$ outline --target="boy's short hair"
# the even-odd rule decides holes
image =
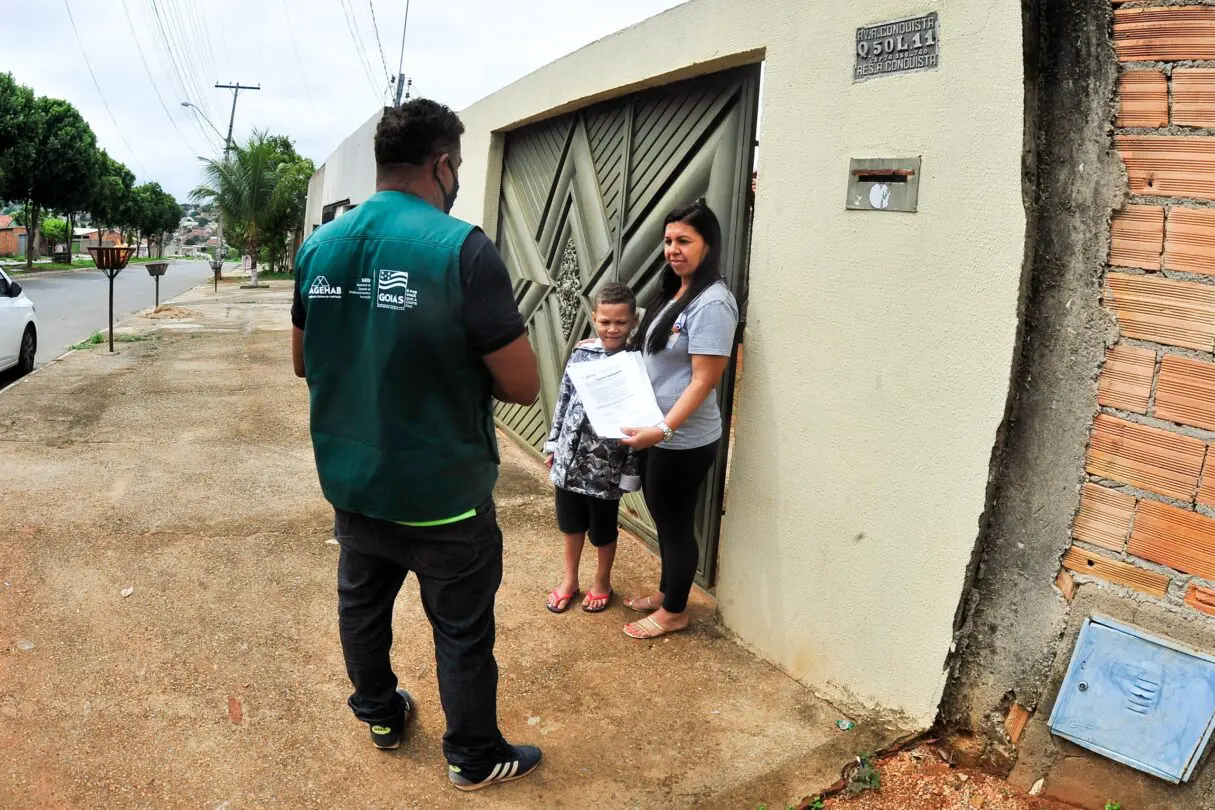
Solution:
[[[636,314],[637,310],[637,299],[635,293],[628,285],[621,283],[609,283],[600,289],[594,299],[595,309],[600,305],[628,304],[631,313]]]

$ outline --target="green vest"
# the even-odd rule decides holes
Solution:
[[[357,208],[316,230],[300,250],[296,263],[297,280],[305,309],[304,357],[311,402],[311,431],[317,468],[324,495],[336,508],[396,523],[441,521],[479,506],[493,494],[499,460],[491,400],[492,379],[480,356],[469,346],[462,319],[461,248],[473,226],[446,215],[415,196],[397,192],[378,192]]]

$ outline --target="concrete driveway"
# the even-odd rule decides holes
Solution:
[[[290,283],[274,283],[271,290],[195,290],[156,319],[135,318],[125,328],[151,338],[121,345],[117,356],[95,349],[74,353],[0,393],[0,765],[0,807],[382,808],[458,806],[472,801],[448,787],[439,745],[443,727],[435,683],[432,643],[412,579],[398,601],[394,658],[401,680],[420,702],[419,721],[399,753],[378,753],[343,704],[348,692],[336,631],[335,546],[326,544],[333,518],[317,487],[308,438],[306,388],[291,375],[287,332]],[[629,641],[620,630],[629,617],[618,604],[602,615],[549,615],[542,604],[560,569],[560,547],[544,473],[533,459],[505,442],[498,497],[506,541],[506,573],[498,608],[501,722],[508,739],[542,744],[547,760],[536,776],[477,795],[483,806],[587,808],[776,807],[827,786],[853,754],[880,749],[899,732],[866,724],[842,733],[835,709],[725,637],[713,622],[711,600],[697,597],[692,631],[652,642]],[[623,543],[616,586],[625,595],[655,584],[657,564],[639,542]]]

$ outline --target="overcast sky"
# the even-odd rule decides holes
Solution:
[[[232,92],[214,89],[215,82],[261,84],[261,91],[240,93],[234,136],[243,140],[254,127],[291,136],[300,152],[321,165],[338,144],[388,99],[388,75],[397,73],[406,0],[0,0],[0,20],[4,20],[0,68],[39,94],[70,100],[90,123],[104,149],[134,170],[139,182],[153,179],[182,200],[198,181],[198,155],[218,153],[222,139],[180,102],[188,99],[202,108],[215,127],[226,135]],[[440,100],[458,110],[574,49],[677,5],[683,0],[411,0],[403,71],[414,80],[414,93]],[[84,46],[83,55],[69,21],[69,7]],[[383,48],[382,58],[372,23],[373,9]],[[86,53],[101,92],[94,83],[85,60]]]

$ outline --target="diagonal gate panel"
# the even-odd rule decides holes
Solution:
[[[542,391],[537,403],[527,407],[499,405],[496,412],[500,426],[520,443],[539,452],[546,439],[565,361],[576,342],[591,336],[590,302],[601,285],[618,280],[631,285],[643,303],[656,287],[662,266],[662,218],[673,208],[704,196],[721,220],[724,240],[723,274],[743,306],[746,284],[746,254],[751,165],[758,98],[759,67],[755,65],[660,87],[527,126],[507,134],[499,206],[498,244],[512,277],[515,293],[541,366]],[[726,455],[725,442],[702,495],[697,527],[702,557],[698,580],[708,587],[714,580]],[[656,540],[652,522],[640,495],[629,495],[623,503],[622,521],[652,543]],[[719,395],[723,415],[729,420],[733,386],[733,365]]]

